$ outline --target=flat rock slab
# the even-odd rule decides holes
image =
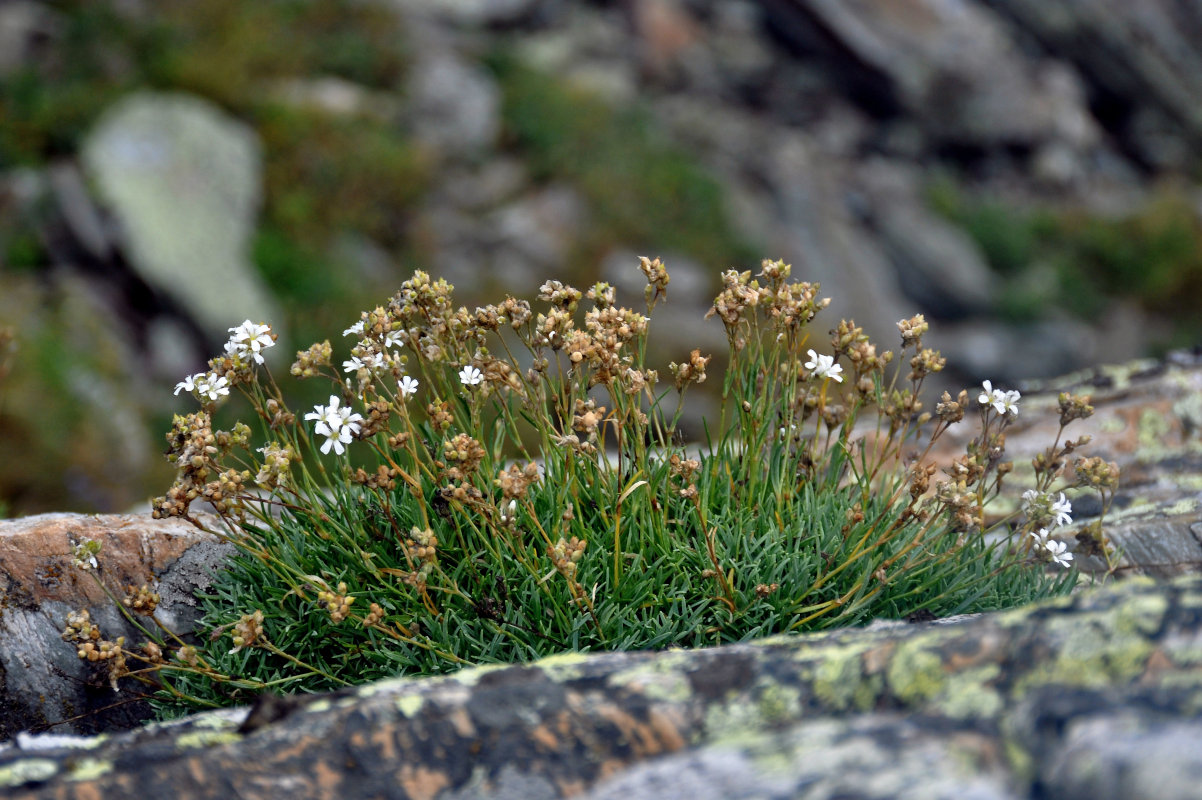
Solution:
[[[107,639],[126,636],[130,647],[146,639],[122,615],[100,583],[119,593],[124,586],[151,585],[162,597],[156,617],[176,632],[190,633],[198,616],[194,591],[208,584],[208,576],[233,549],[182,520],[151,520],[148,515],[85,515],[60,513],[40,515],[0,522],[0,710],[0,741],[21,730],[52,727],[59,733],[89,733],[133,726],[151,717],[149,706],[128,692],[115,693],[101,671],[77,657],[72,647],[62,642],[61,635],[68,613],[86,608]],[[75,546],[88,539],[100,542],[102,549],[98,571],[83,570],[73,564]]]
[[[232,709],[102,737],[24,737],[0,753],[0,784],[14,799],[179,796],[194,798],[472,798],[645,797],[669,798],[836,797],[879,798],[1192,797],[1202,765],[1202,748],[1182,745],[1202,735],[1202,577],[1188,576],[1167,584],[1140,578],[1015,611],[985,615],[956,624],[845,630],[701,650],[562,656],[523,666],[469,669],[450,677],[387,681],[286,706],[271,714]]]

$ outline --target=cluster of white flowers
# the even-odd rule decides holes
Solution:
[[[1047,528],[1042,528],[1037,531],[1031,532],[1030,536],[1035,540],[1036,547],[1046,550],[1054,562],[1066,568],[1070,566],[1073,555],[1067,552],[1067,545],[1063,542],[1050,538]]]
[[[1031,488],[1023,493],[1023,512],[1031,519],[1048,522],[1054,527],[1060,527],[1071,523],[1072,505],[1063,492],[1059,493],[1058,499]],[[1074,555],[1067,552],[1067,544],[1051,538],[1047,527],[1041,527],[1038,531],[1034,531],[1029,535],[1034,539],[1036,547],[1046,550],[1051,556],[1053,561],[1067,568]]]
[[[350,443],[355,435],[359,433],[361,428],[359,424],[364,418],[347,407],[340,407],[340,399],[336,396],[330,395],[328,406],[315,405],[314,411],[306,415],[305,419],[315,421],[314,430],[316,434],[327,437],[326,441],[321,448],[322,453],[327,455],[332,447],[336,454],[341,455],[345,450],[344,445]]]
[[[187,377],[176,385],[173,394],[177,395],[182,391],[188,391],[200,398],[215,402],[222,396],[229,396],[229,383],[226,377],[216,375],[212,373],[198,373]]]
[[[260,364],[264,363],[262,351],[274,346],[275,342],[271,335],[270,326],[246,320],[242,325],[227,329],[233,334],[225,346],[226,353],[234,357],[249,358]]]
[[[1018,409],[1018,402],[1022,396],[1015,390],[1006,391],[993,388],[989,379],[982,382],[983,391],[978,398],[978,402],[983,406],[992,405],[998,414],[1004,415],[1009,414],[1017,417]]]
[[[834,363],[834,359],[831,355],[818,354],[812,349],[808,349],[808,354],[811,360],[804,363],[805,368],[812,371],[817,377],[833,379],[837,382],[842,382],[842,367]]]

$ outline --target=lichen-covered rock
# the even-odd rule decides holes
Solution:
[[[1145,574],[1163,577],[1202,571],[1202,354],[1178,351],[1162,361],[1150,359],[1094,368],[1054,379],[1024,383],[1020,415],[1006,431],[1007,456],[1016,462],[1007,496],[1012,503],[1032,479],[1031,458],[1051,445],[1059,428],[1058,395],[1064,391],[1090,396],[1095,412],[1091,418],[1073,423],[1065,433],[1070,438],[1091,435],[1093,440],[1077,455],[1098,456],[1117,463],[1122,474],[1111,512],[1107,514],[1105,532],[1122,553],[1117,565],[1120,574]],[[944,457],[962,451],[968,438],[975,433],[972,425],[963,421],[942,438],[935,456]],[[1086,523],[1101,510],[1094,495],[1083,494],[1073,497],[1075,523]],[[1106,569],[1100,558],[1083,559],[1083,567],[1091,572]],[[1007,513],[1005,496],[993,511]]]
[[[253,130],[201,98],[180,94],[137,93],[126,98],[107,112],[82,146],[82,160],[101,197],[120,223],[128,257],[146,282],[176,299],[214,338],[224,338],[226,329],[246,319],[279,321],[281,315],[251,263],[250,250],[262,188],[262,170],[258,139]]]
[[[89,733],[128,728],[150,718],[153,712],[134,689],[114,692],[104,670],[81,658],[61,637],[68,613],[84,609],[109,641],[125,635],[130,650],[147,638],[125,619],[101,584],[118,593],[126,586],[151,585],[161,597],[155,616],[179,635],[190,633],[199,615],[194,596],[233,548],[181,520],[152,520],[147,516],[106,515],[94,516],[61,513],[40,515],[0,522],[0,694],[0,741],[32,728],[60,733]],[[89,539],[102,544],[98,570],[85,570],[73,565],[75,546]]]
[[[1190,577],[1166,584],[1140,578],[1039,605],[950,624],[835,631],[689,652],[568,655],[520,666],[471,669],[445,678],[387,681],[293,704],[270,715],[223,711],[116,736],[44,741],[28,736],[0,754],[0,784],[15,798],[79,798],[103,796],[273,797],[522,798],[649,796],[676,798],[794,796],[1011,798],[1069,796],[1181,796],[1202,764],[1198,748],[1152,746],[1198,733],[1202,696],[1202,578]]]

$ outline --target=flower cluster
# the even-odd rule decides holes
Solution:
[[[1022,507],[1033,529],[1029,534],[1038,550],[1043,550],[1050,556],[1053,562],[1067,568],[1074,556],[1066,551],[1067,545],[1050,537],[1049,527],[1054,528],[1070,524],[1072,508],[1071,503],[1062,491],[1056,499],[1050,494],[1031,489],[1024,492]]]
[[[346,407],[340,407],[340,398],[331,394],[327,406],[315,405],[314,411],[306,414],[305,420],[315,421],[314,432],[318,435],[327,437],[321,448],[321,453],[328,454],[332,447],[336,454],[342,455],[346,444],[350,443],[355,435],[360,432],[360,424],[363,420],[363,416]]]
[[[1006,391],[993,388],[990,380],[985,380],[982,385],[983,389],[977,400],[982,407],[992,406],[998,415],[1006,415],[1017,416],[1018,410],[1018,402],[1022,396],[1015,390]]]

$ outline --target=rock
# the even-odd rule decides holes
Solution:
[[[963,231],[928,210],[922,200],[917,174],[878,159],[862,165],[857,174],[863,188],[865,222],[874,232],[883,250],[897,271],[899,285],[910,300],[935,319],[954,319],[987,314],[991,310],[998,280],[985,262],[979,248]]]
[[[17,0],[0,4],[0,77],[9,75],[22,68],[32,66],[37,63],[47,43],[60,37],[64,30],[64,19],[46,4],[29,0]]]
[[[398,5],[409,11],[428,15],[434,15],[442,19],[468,28],[484,26],[498,26],[513,25],[534,14],[545,4],[542,0],[397,0]]]
[[[500,130],[500,95],[494,79],[478,66],[470,65],[448,48],[427,48],[433,52],[421,53],[410,73],[407,90],[407,116],[411,119],[415,137],[434,152],[462,157],[480,153],[495,143]]]
[[[1043,65],[1020,52],[1005,26],[990,10],[968,0],[919,0],[901,8],[889,0],[817,0],[813,2],[781,0],[769,4],[775,19],[775,28],[810,54],[816,49],[829,63],[836,80],[851,81],[849,92],[874,114],[888,116],[904,112],[912,115],[936,142],[967,142],[986,148],[1009,144],[1029,144],[1069,135],[1076,146],[1089,146],[1097,137],[1080,93],[1066,92],[1040,72]]]
[[[168,293],[216,339],[226,339],[226,329],[247,319],[276,321],[283,318],[250,262],[249,249],[260,199],[262,181],[259,145],[254,132],[206,101],[187,95],[139,93],[128,96],[105,114],[81,147],[83,164],[103,201],[119,222],[128,259],[148,283]]]
[[[1039,42],[1041,47],[1074,64],[1090,86],[1092,95],[1107,108],[1105,123],[1114,134],[1134,146],[1145,163],[1159,168],[1184,166],[1183,158],[1202,141],[1202,112],[1196,100],[1202,90],[1202,14],[1195,6],[1164,0],[1150,0],[1136,4],[1115,0],[1093,0],[1064,4],[1049,4],[1034,0],[982,0],[988,6]]]
[[[116,694],[103,674],[81,658],[60,638],[68,614],[84,608],[109,641],[125,635],[130,650],[146,639],[121,614],[95,577],[120,597],[126,586],[151,585],[162,597],[156,617],[178,634],[189,635],[198,617],[194,592],[207,586],[210,575],[232,551],[232,547],[180,520],[153,521],[147,516],[106,515],[96,516],[56,513],[0,522],[0,640],[0,739],[10,738],[19,731],[50,730],[60,734],[91,733],[127,728],[152,717],[152,711],[136,690],[126,688]],[[101,542],[98,571],[86,571],[73,565],[75,545],[89,539]]]
[[[0,753],[0,783],[14,799],[163,795],[223,798],[234,796],[453,798],[661,797],[670,800],[780,796],[897,798],[1189,797],[1201,762],[1197,710],[1202,704],[1197,649],[1202,639],[1202,577],[1163,583],[1137,579],[1018,610],[986,615],[955,624],[844,630],[692,651],[564,655],[528,665],[469,669],[450,677],[396,680],[282,704],[263,701],[255,710],[213,712],[128,733],[89,738],[22,738]]]

